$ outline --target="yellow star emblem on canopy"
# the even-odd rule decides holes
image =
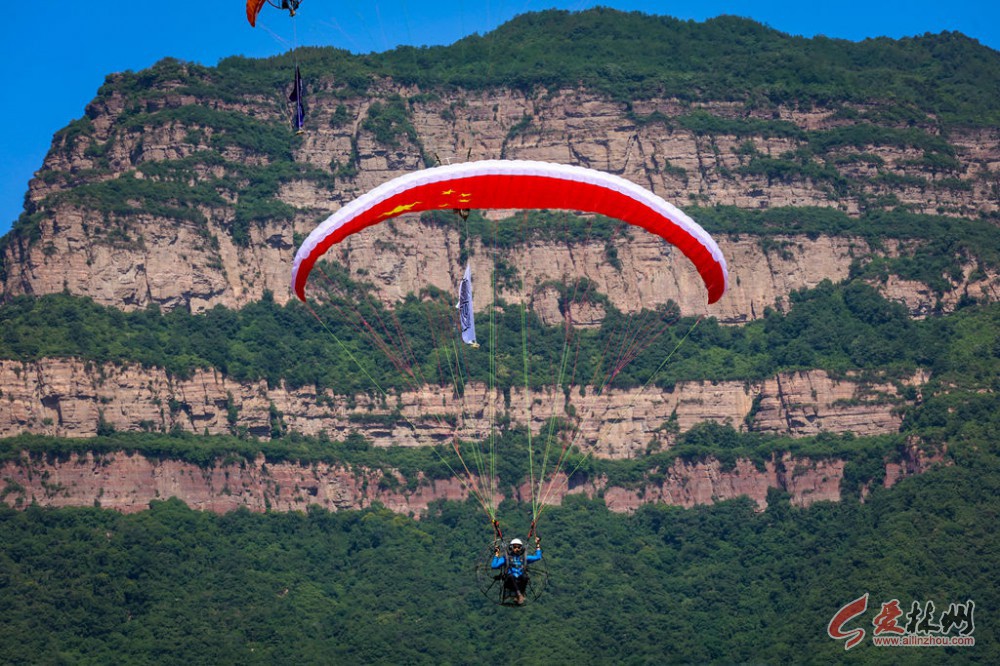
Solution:
[[[389,217],[401,214],[409,211],[421,202],[417,201],[410,204],[406,204],[398,205],[394,208],[381,214],[379,217]]]

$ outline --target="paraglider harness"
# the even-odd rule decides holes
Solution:
[[[520,564],[512,567],[510,545],[502,533],[498,521],[494,520],[493,525],[495,531],[494,538],[487,552],[478,566],[480,588],[484,595],[500,605],[515,606],[519,595],[525,600],[536,601],[544,589],[548,574],[539,561],[529,562],[525,551],[519,556]],[[498,569],[492,569],[493,558],[499,553],[503,554],[504,564]],[[529,532],[528,538],[537,537],[534,522]],[[519,574],[515,574],[515,569],[520,570]]]
[[[279,9],[285,10],[289,11],[289,16],[294,17],[302,0],[281,0],[280,5],[275,5],[272,0],[268,0],[269,4]]]
[[[295,104],[292,121],[294,130],[297,135],[303,134],[305,121],[306,110],[304,101],[303,84],[297,56],[298,46],[296,37],[292,51],[295,55],[295,70],[292,91],[288,97],[289,101]],[[277,9],[288,11],[290,17],[294,17],[302,0],[280,0],[280,3],[275,0],[248,0],[246,8],[248,20],[251,26],[255,27],[258,14],[266,3]]]

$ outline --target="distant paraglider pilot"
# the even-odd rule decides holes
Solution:
[[[491,569],[503,569],[502,575],[504,580],[505,597],[513,599],[516,605],[524,605],[527,586],[530,581],[527,564],[539,561],[542,557],[542,552],[540,546],[540,538],[536,536],[535,541],[535,552],[531,555],[526,555],[523,542],[517,538],[513,539],[508,547],[506,555],[502,555],[499,547],[495,549],[494,555],[491,565]]]

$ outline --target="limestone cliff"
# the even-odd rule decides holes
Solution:
[[[307,465],[266,461],[262,456],[253,462],[216,463],[207,467],[171,460],[157,460],[138,455],[119,452],[103,455],[73,455],[63,461],[50,461],[25,455],[0,465],[0,500],[13,507],[42,506],[98,506],[128,513],[147,509],[150,501],[177,497],[193,508],[221,513],[244,507],[253,511],[303,511],[314,505],[333,511],[364,508],[377,501],[394,511],[418,516],[437,500],[464,500],[468,494],[462,479],[431,480],[421,477],[412,484],[398,474],[387,484],[381,471],[353,469],[322,463]],[[549,503],[559,504],[568,493],[602,497],[612,511],[631,512],[644,502],[661,502],[689,507],[744,496],[750,497],[762,509],[766,507],[768,488],[787,491],[795,505],[806,506],[817,501],[840,501],[844,461],[797,459],[787,455],[767,462],[761,470],[745,459],[729,470],[713,459],[688,464],[680,460],[653,478],[631,487],[611,486],[603,477],[572,484],[563,475],[550,480]],[[913,451],[904,464],[895,464],[884,482],[889,487],[906,473],[919,473],[930,461]],[[526,489],[518,489],[524,500],[529,496]]]
[[[732,104],[718,103],[693,106],[671,99],[640,100],[629,106],[580,89],[553,90],[541,97],[503,89],[487,92],[452,90],[447,97],[382,81],[372,89],[372,97],[316,99],[310,114],[314,126],[285,158],[238,142],[193,110],[209,107],[216,116],[254,118],[247,132],[271,133],[278,120],[271,102],[249,99],[239,103],[173,93],[171,88],[149,91],[137,121],[136,104],[114,89],[90,105],[85,131],[60,133],[29,191],[30,223],[3,243],[0,291],[4,294],[70,292],[127,310],[152,304],[200,311],[218,304],[237,308],[271,290],[280,303],[288,298],[290,264],[298,238],[348,200],[437,156],[444,160],[493,158],[532,159],[579,164],[619,174],[680,205],[727,205],[750,210],[780,207],[833,207],[853,215],[878,198],[915,211],[968,217],[998,211],[996,174],[1000,167],[1000,132],[983,130],[953,131],[945,145],[954,153],[946,168],[921,166],[925,150],[899,145],[841,146],[822,158],[847,189],[835,195],[822,177],[763,175],[753,164],[784,164],[805,139],[775,137],[766,132],[731,135],[687,130],[672,120],[695,111],[727,119],[765,120]],[[844,277],[851,263],[899,250],[891,244],[875,249],[853,237],[787,236],[764,250],[752,235],[721,239],[731,270],[731,291],[710,313],[732,323],[755,317],[793,290]],[[686,262],[676,261],[662,245],[642,235],[618,249],[620,269],[601,261],[603,247],[534,244],[514,250],[510,259],[525,284],[585,276],[595,278],[621,308],[673,298],[687,314],[704,312],[703,297]],[[336,256],[348,266],[371,270],[383,297],[392,300],[429,284],[451,289],[459,272],[457,231],[407,223],[360,237]],[[293,160],[298,174],[282,173],[272,199],[282,214],[241,222],[245,186],[283,159]],[[403,98],[414,135],[380,138],[366,122],[375,102]],[[848,124],[835,110],[778,108],[765,119],[809,131],[833,131]],[[943,304],[944,308],[967,292],[997,298],[998,276],[971,263]],[[894,281],[883,288],[917,313],[938,306],[939,296],[923,284]],[[107,188],[125,188],[125,202],[110,203]]]
[[[731,382],[694,382],[679,384],[670,392],[631,390],[549,392],[535,392],[526,398],[521,390],[512,390],[508,405],[503,394],[490,394],[483,386],[469,385],[462,400],[436,386],[403,393],[389,403],[362,396],[317,395],[314,389],[269,388],[266,383],[240,384],[214,371],[196,371],[190,379],[171,378],[162,370],[129,365],[96,365],[69,359],[49,359],[35,363],[0,361],[0,438],[27,432],[77,438],[95,436],[102,427],[124,432],[183,430],[195,434],[223,434],[241,432],[260,437],[270,436],[276,413],[291,431],[340,439],[351,433],[361,433],[377,446],[418,446],[450,440],[453,436],[479,438],[489,431],[489,413],[506,414],[514,423],[529,424],[537,432],[551,416],[570,418],[579,426],[573,442],[600,458],[628,458],[671,447],[675,435],[705,421],[732,424],[736,428],[795,436],[848,432],[863,436],[896,432],[901,422],[901,408],[909,404],[903,395],[904,383],[831,377],[821,370],[782,375],[757,383]],[[919,374],[905,383],[919,387],[927,378]],[[662,428],[668,421],[676,424],[675,428]]]
[[[730,288],[723,300],[708,308],[697,274],[672,248],[640,231],[615,241],[534,237],[501,251],[509,273],[498,295],[509,303],[527,302],[548,325],[562,320],[560,294],[552,285],[585,279],[623,311],[676,302],[684,315],[706,314],[736,326],[786,306],[793,291],[843,279],[871,262],[914,255],[920,240],[881,237],[857,226],[819,231],[798,221],[824,209],[856,222],[872,211],[924,212],[952,223],[990,225],[1000,211],[1000,129],[951,127],[946,134],[931,118],[895,120],[878,107],[843,101],[812,105],[648,98],[628,101],[570,85],[528,92],[510,87],[425,89],[377,76],[358,90],[328,76],[311,79],[309,126],[302,138],[290,135],[272,90],[233,95],[221,71],[173,62],[150,75],[112,75],[82,118],[60,132],[26,196],[27,213],[0,243],[0,298],[68,292],[123,310],[239,308],[270,294],[286,303],[294,248],[319,221],[372,187],[432,163],[492,158],[540,160],[581,165],[618,174],[689,210],[786,211],[788,229],[715,233],[730,266]],[[486,433],[490,411],[537,431],[555,415],[579,426],[573,443],[598,458],[623,459],[669,449],[678,435],[705,421],[796,437],[845,432],[866,436],[896,432],[926,375],[891,381],[813,371],[780,375],[754,382],[683,383],[668,391],[551,391],[532,396],[491,394],[484,386],[467,385],[462,402],[434,385],[383,400],[237,382],[217,372],[200,370],[183,379],[154,368],[50,358],[28,363],[0,359],[0,437],[26,432],[86,439],[102,430],[245,434],[266,437],[276,428],[339,439],[358,432],[378,446],[417,446]],[[7,503],[92,504],[137,511],[158,497],[176,496],[208,510],[365,506],[376,499],[399,511],[422,511],[432,499],[465,497],[460,481],[386,480],[377,472],[263,463],[202,467],[117,453],[50,464],[26,459],[5,464]],[[744,494],[763,505],[769,487],[787,490],[798,504],[839,497],[844,461],[779,458],[759,469],[746,459],[725,470],[719,461],[679,462],[637,487],[617,487],[598,477],[572,487],[568,479],[554,491],[602,496],[614,510],[629,510],[645,500],[694,505]],[[405,218],[353,237],[327,255],[390,305],[431,285],[452,292],[468,255],[477,274],[484,274],[490,251],[455,225]],[[965,246],[953,257],[956,268],[930,283],[889,273],[870,279],[884,296],[905,304],[913,317],[950,311],[966,300],[1000,300],[998,269]],[[600,324],[604,305],[571,303],[571,318],[583,327]],[[888,463],[886,480],[921,471],[923,462]],[[388,124],[376,122],[388,107],[396,114]]]

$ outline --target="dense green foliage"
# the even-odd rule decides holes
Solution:
[[[492,532],[473,504],[441,504],[419,523],[377,508],[361,512],[254,515],[243,510],[222,516],[192,511],[176,500],[153,503],[150,511],[127,516],[95,509],[0,509],[0,570],[5,592],[0,598],[0,660],[9,663],[482,663],[503,661],[549,663],[870,663],[998,662],[997,634],[988,612],[1000,604],[995,583],[1000,566],[995,525],[998,518],[1000,464],[993,452],[968,453],[957,466],[941,468],[871,495],[864,505],[852,501],[795,509],[778,493],[771,493],[769,510],[758,514],[746,499],[688,510],[648,505],[631,516],[611,515],[601,502],[572,499],[548,512],[540,526],[550,580],[545,596],[519,610],[494,606],[476,590],[472,567]],[[868,641],[849,652],[826,635],[826,625],[841,605],[870,592],[870,611],[850,626],[869,626],[880,603],[897,597],[905,610],[912,601],[976,602],[975,648],[877,648]],[[509,505],[504,515],[516,516],[528,509]]]
[[[738,457],[761,461],[774,451],[846,459],[843,502],[796,510],[776,491],[761,515],[744,499],[691,510],[646,505],[631,517],[612,515],[601,502],[573,499],[547,509],[541,527],[551,579],[546,597],[521,610],[495,608],[476,591],[471,566],[491,533],[475,504],[440,504],[420,523],[377,509],[362,512],[252,515],[242,510],[222,517],[191,511],[173,499],[132,517],[91,509],[0,511],[0,571],[6,592],[0,601],[0,658],[9,663],[138,661],[211,663],[340,662],[472,663],[509,657],[509,635],[536,661],[589,663],[740,662],[881,662],[887,655],[867,642],[850,652],[825,635],[826,624],[840,606],[866,592],[873,596],[866,623],[883,601],[977,602],[976,648],[928,648],[891,654],[895,661],[997,660],[995,628],[986,620],[987,609],[996,607],[998,482],[1000,327],[996,307],[972,307],[947,318],[915,323],[858,283],[800,293],[788,315],[771,314],[762,324],[787,347],[808,327],[829,317],[839,330],[863,322],[888,342],[904,328],[912,341],[923,326],[933,378],[919,407],[909,412],[901,436],[869,439],[830,435],[794,440],[739,433],[731,427],[707,424],[684,433],[673,450],[627,461],[582,460],[578,475],[604,474],[617,486],[643,482],[678,456],[689,461],[710,455],[730,464]],[[430,450],[375,450],[359,439],[337,442],[290,437],[264,443],[231,438],[119,434],[92,440],[13,439],[3,442],[3,458],[124,450],[203,464],[265,455],[268,460],[330,461],[446,476],[446,468]],[[886,460],[896,456],[908,435],[949,445],[948,466],[907,480],[888,491],[877,488]],[[501,475],[511,484],[524,472],[522,442],[513,431]],[[20,302],[29,317],[34,306],[85,306],[87,302],[63,296]],[[128,329],[128,318],[154,318],[159,324],[184,315],[149,312],[120,316],[109,328]],[[505,504],[500,513],[513,530],[528,508]],[[842,340],[830,329],[815,352],[831,354]],[[875,490],[862,506],[850,498],[873,481]],[[46,333],[44,339],[72,343],[59,335]],[[88,336],[99,346],[110,334]]]
[[[969,306],[954,316],[913,321],[901,305],[887,301],[864,282],[854,281],[837,286],[826,281],[814,289],[793,293],[787,314],[769,308],[762,319],[738,328],[720,326],[714,319],[677,318],[676,310],[637,313],[633,319],[610,306],[601,329],[575,331],[569,339],[561,326],[544,326],[533,313],[512,307],[492,317],[481,313],[476,324],[483,332],[494,330],[500,366],[489,366],[490,354],[464,353],[462,360],[466,381],[488,381],[492,375],[501,388],[525,385],[522,351],[525,332],[530,342],[529,385],[545,386],[561,375],[563,384],[601,385],[612,376],[614,387],[638,386],[653,380],[663,386],[690,380],[758,380],[782,371],[819,368],[838,374],[857,369],[902,376],[920,367],[936,370],[953,358],[969,357],[971,349],[984,349],[981,368],[993,368],[999,344],[995,327],[1000,313],[997,305]],[[196,368],[214,368],[239,381],[267,380],[271,385],[314,386],[348,394],[411,387],[413,380],[448,383],[454,379],[442,368],[453,362],[454,310],[450,295],[433,292],[421,299],[411,298],[391,313],[372,299],[351,294],[342,300],[315,306],[316,316],[296,301],[281,307],[268,297],[237,312],[219,307],[197,316],[178,310],[163,314],[156,307],[130,314],[69,295],[14,298],[0,309],[0,358],[30,361],[48,357],[75,357],[103,363],[137,363],[187,378]],[[619,349],[643,326],[649,341],[635,359],[621,367]],[[355,324],[359,316],[385,322],[377,332]],[[565,349],[573,350],[574,365],[559,374]],[[393,345],[405,345],[406,356],[395,354]],[[565,298],[598,298],[573,292]],[[416,373],[412,379],[402,372],[405,367]]]
[[[19,461],[25,457],[54,461],[67,460],[73,454],[91,453],[97,458],[117,452],[141,455],[149,459],[183,461],[206,468],[221,464],[250,464],[263,457],[266,464],[292,462],[307,465],[321,462],[366,471],[399,472],[413,488],[417,486],[419,472],[428,480],[452,478],[458,462],[448,447],[396,447],[384,448],[374,447],[360,435],[352,434],[343,441],[332,442],[325,434],[315,438],[304,437],[293,432],[279,438],[267,440],[230,436],[198,436],[175,430],[169,434],[147,433],[111,433],[88,439],[71,439],[30,435],[0,439],[0,461]],[[13,488],[0,489],[2,495],[14,492]]]
[[[362,124],[363,128],[371,132],[380,144],[397,149],[400,145],[400,137],[405,137],[412,143],[418,143],[418,134],[411,121],[408,104],[399,96],[395,95],[387,99],[384,103],[376,101],[369,107],[367,116]]]
[[[811,39],[790,36],[746,19],[724,16],[701,23],[601,8],[575,13],[552,11],[524,14],[486,35],[474,35],[445,47],[401,47],[385,53],[354,56],[334,49],[305,49],[298,55],[304,72],[329,74],[338,85],[361,93],[375,77],[385,77],[430,89],[451,86],[466,88],[509,87],[525,90],[583,85],[624,101],[659,95],[693,101],[738,100],[752,107],[792,103],[811,104],[877,103],[881,108],[872,119],[894,122],[926,121],[933,116],[943,121],[990,126],[1000,120],[1000,103],[992,92],[999,86],[1000,54],[960,34],[946,33],[896,40],[872,39],[857,43],[820,37]],[[288,56],[262,61],[231,58],[219,63],[216,76],[231,91],[274,87],[280,79],[274,73],[288,66]],[[168,68],[169,76],[176,76],[176,68]]]

